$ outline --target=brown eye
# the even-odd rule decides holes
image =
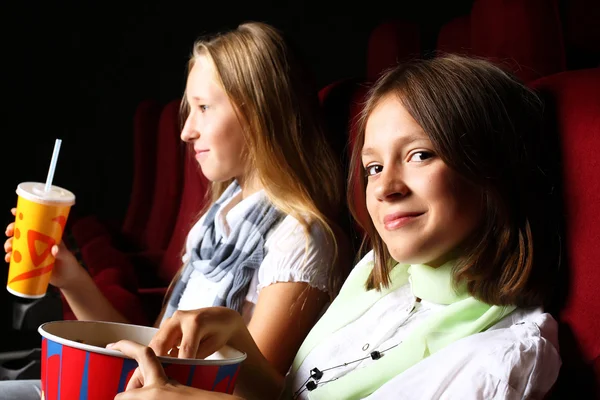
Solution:
[[[365,168],[365,174],[367,177],[376,175],[382,171],[383,167],[381,165],[373,164],[375,165],[370,165],[366,167]]]
[[[419,151],[412,154],[411,155],[409,161],[420,162],[424,161],[433,157],[434,155],[433,153],[424,151]]]

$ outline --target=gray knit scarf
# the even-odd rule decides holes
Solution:
[[[232,197],[239,189],[239,184],[235,180],[211,207],[206,214],[199,235],[200,241],[190,253],[190,258],[173,289],[163,318],[168,318],[177,310],[179,302],[194,269],[203,274],[208,280],[219,283],[219,290],[212,306],[225,306],[241,313],[242,308],[248,287],[255,271],[259,268],[264,258],[264,250],[265,236],[274,225],[281,221],[285,214],[280,211],[265,198],[246,212],[239,223],[232,227],[232,231],[226,240],[222,242],[222,235],[217,237],[215,227],[215,218],[218,211],[226,201]]]

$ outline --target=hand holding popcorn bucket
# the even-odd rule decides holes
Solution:
[[[124,391],[128,382],[138,365],[134,359],[128,357],[119,351],[106,348],[107,344],[125,339],[147,346],[158,330],[157,328],[118,323],[94,321],[56,321],[42,324],[38,330],[42,337],[41,387],[43,399],[48,400],[113,400],[117,394]],[[168,378],[185,385],[204,390],[232,394],[234,389],[241,365],[247,355],[227,345],[204,359],[188,359],[163,356],[158,357]]]

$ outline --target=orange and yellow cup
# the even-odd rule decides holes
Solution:
[[[70,209],[75,202],[75,195],[67,190],[53,185],[47,192],[43,183],[31,182],[25,182],[18,185],[16,192],[18,197],[11,257],[8,276],[7,289],[12,294],[20,297],[33,299],[43,297],[46,293],[55,260],[51,253],[52,246],[60,243],[65,227]]]

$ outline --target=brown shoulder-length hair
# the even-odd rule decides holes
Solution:
[[[365,193],[366,180],[360,157],[368,118],[381,101],[388,96],[396,96],[405,108],[428,135],[437,154],[451,168],[480,189],[484,207],[483,217],[477,229],[460,247],[459,255],[453,272],[455,284],[465,281],[471,295],[489,304],[527,306],[542,305],[560,258],[559,231],[554,222],[557,211],[549,208],[554,204],[553,181],[540,161],[544,148],[542,125],[543,106],[537,95],[508,73],[484,60],[451,55],[425,60],[416,60],[400,65],[384,74],[371,89],[360,117],[349,182],[349,193]],[[365,245],[373,247],[375,264],[367,283],[368,290],[389,286],[389,273],[395,263],[370,219],[362,222],[366,235]],[[355,217],[366,210],[365,196],[358,199],[349,195],[351,209]]]

